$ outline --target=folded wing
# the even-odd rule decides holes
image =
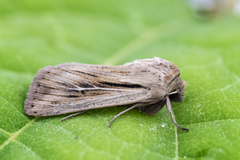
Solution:
[[[122,81],[121,78],[127,76],[131,72],[125,65],[119,66],[87,65],[88,64],[70,63],[66,63],[53,67],[49,66],[39,70],[32,83],[29,89],[25,103],[25,112],[30,115],[39,116],[46,116],[63,114],[105,107],[132,104],[143,101],[148,98],[148,90],[144,87],[138,84],[134,84]]]

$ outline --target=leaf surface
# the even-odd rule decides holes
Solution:
[[[26,0],[14,1],[0,1],[0,125],[0,160],[23,159],[51,160],[78,159],[92,160],[97,159],[123,159],[128,160],[152,159],[240,159],[240,137],[240,69],[239,64],[240,60],[239,19],[233,16],[221,17],[208,21],[197,21],[190,15],[190,11],[183,2],[171,0],[132,1],[73,1],[34,1]],[[34,117],[24,114],[24,101],[30,85],[38,69],[46,66],[69,62],[96,64],[118,65],[138,59],[151,58],[155,56],[166,59],[176,64],[181,72],[181,76],[187,83],[184,102],[172,104],[176,120],[180,126],[191,129],[189,133],[177,129],[173,124],[165,107],[154,116],[148,116],[135,110],[130,111],[120,117],[113,123],[111,129],[107,128],[107,124],[113,117],[124,109],[120,107],[111,107],[106,110],[96,109],[80,116],[74,117],[63,122],[59,121],[66,115],[47,117]]]

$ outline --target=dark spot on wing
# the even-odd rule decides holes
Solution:
[[[117,87],[132,88],[145,88],[143,86],[136,84],[121,84],[117,83],[105,82],[100,82],[101,84],[106,85],[113,87]]]
[[[70,98],[78,98],[80,96],[74,95],[70,95],[66,97]]]
[[[99,77],[96,75],[92,74],[80,71],[76,71],[76,72],[87,75],[94,77]]]

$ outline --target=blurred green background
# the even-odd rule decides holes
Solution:
[[[100,1],[92,0],[82,1],[68,0],[50,1],[45,0],[39,1],[22,0],[16,1],[10,0],[6,1],[0,0],[0,160],[23,159],[56,160],[67,159],[84,159],[88,160],[101,159],[132,159],[147,159],[151,160],[160,159],[240,159],[240,119],[240,18],[231,13],[218,15],[217,12],[203,18],[196,18],[186,1],[176,0],[145,0]],[[135,110],[129,112],[118,118],[113,124],[110,130],[106,124],[118,113],[125,109],[123,108],[112,107],[103,112],[98,109],[62,122],[60,120],[66,115],[43,118],[29,116],[24,113],[24,102],[30,84],[38,69],[46,66],[69,62],[96,64],[118,65],[138,59],[151,58],[155,56],[166,59],[176,64],[181,72],[181,76],[187,83],[184,102],[171,104],[177,121],[180,126],[191,129],[189,133],[177,129],[172,123],[166,107],[154,116],[148,116]]]

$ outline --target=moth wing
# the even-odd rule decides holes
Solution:
[[[130,68],[131,68],[131,73],[127,76],[122,78],[122,81],[137,84],[141,84],[144,86],[159,85],[163,90],[166,89],[171,82],[174,78],[179,76],[180,72],[176,65],[169,61],[156,57],[152,59],[148,59],[136,60],[133,62],[124,64]]]
[[[144,87],[140,85],[121,81],[121,77],[129,75],[128,67],[124,66],[112,66],[92,65],[73,63],[68,63],[55,66],[56,67],[49,66],[39,70],[32,83],[29,89],[25,103],[25,112],[30,115],[39,116],[46,116],[63,114],[105,107],[132,104],[140,102],[148,99],[148,90]]]

